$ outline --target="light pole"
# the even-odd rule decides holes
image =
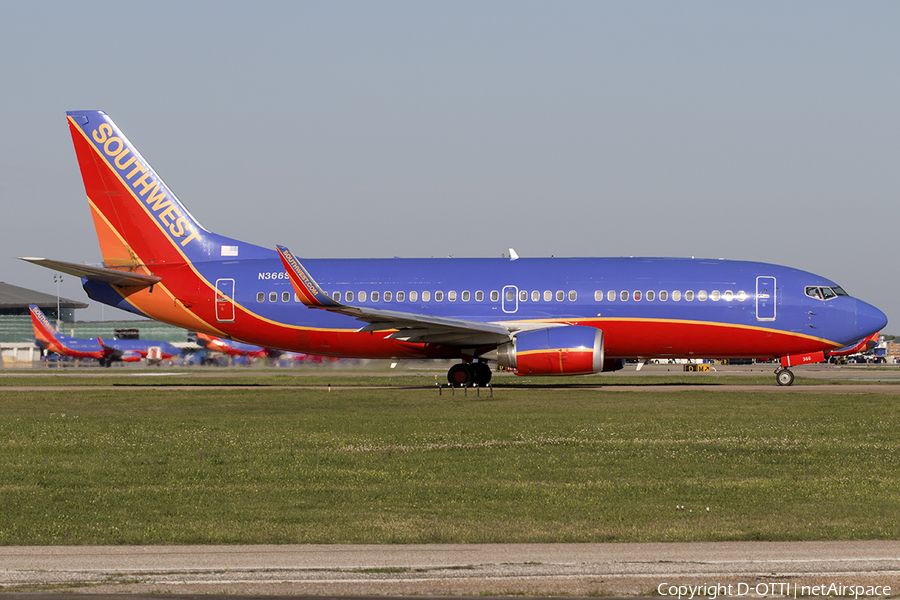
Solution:
[[[57,319],[56,326],[57,330],[60,330],[60,298],[59,285],[63,279],[63,274],[54,274],[53,279],[56,284],[57,288]]]

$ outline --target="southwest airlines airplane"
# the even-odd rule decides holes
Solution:
[[[66,336],[58,332],[36,305],[29,305],[34,330],[35,342],[39,347],[53,353],[76,358],[91,358],[99,360],[101,365],[108,367],[114,362],[139,362],[143,357],[151,361],[167,360],[180,354],[180,349],[166,342],[146,340],[113,340],[107,343],[99,337],[95,340]]]
[[[243,357],[268,358],[276,356],[281,353],[276,350],[273,351],[268,349],[253,345],[220,338],[212,335],[197,332],[196,336],[198,344],[207,350],[222,353],[234,357]]]
[[[232,340],[224,339],[200,332],[196,332],[197,344],[209,351],[218,352],[233,357],[251,358],[282,359],[296,361],[322,362],[322,357],[303,353],[285,352],[269,348],[265,348]]]
[[[662,258],[530,258],[450,259],[299,259],[283,246],[270,249],[219,235],[202,227],[105,113],[98,111],[70,111],[68,122],[104,261],[97,267],[37,258],[23,259],[81,277],[91,299],[177,326],[269,348],[340,357],[404,359],[459,358],[447,375],[452,385],[486,384],[491,378],[490,361],[525,375],[589,374],[621,368],[623,359],[706,357],[781,359],[775,377],[782,386],[794,382],[790,366],[824,361],[828,355],[867,346],[888,321],[880,310],[847,294],[836,282],[798,269],[756,262]]]

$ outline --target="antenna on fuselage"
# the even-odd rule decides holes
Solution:
[[[518,255],[513,248],[509,248],[510,260],[513,261],[518,259],[519,257]]]

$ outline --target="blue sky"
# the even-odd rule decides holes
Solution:
[[[54,294],[53,273],[14,259],[22,255],[98,263],[100,255],[65,121],[66,109],[106,110],[204,227],[263,246],[286,245],[300,257],[498,256],[512,245],[521,256],[688,256],[757,260],[789,265],[828,277],[889,314],[887,333],[900,334],[900,282],[895,274],[894,226],[900,219],[900,35],[900,4],[887,2],[327,2],[0,2],[0,107],[5,118],[0,144],[0,280]],[[74,276],[61,285],[64,297],[86,299]],[[79,319],[99,318],[99,307],[77,313]]]

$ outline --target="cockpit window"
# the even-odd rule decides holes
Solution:
[[[824,287],[808,286],[804,289],[807,296],[821,300],[828,300],[840,296],[849,296],[843,289],[838,286],[832,287]]]
[[[811,286],[807,286],[805,289],[805,294],[810,297],[819,299],[823,299],[822,294],[819,288]]]

